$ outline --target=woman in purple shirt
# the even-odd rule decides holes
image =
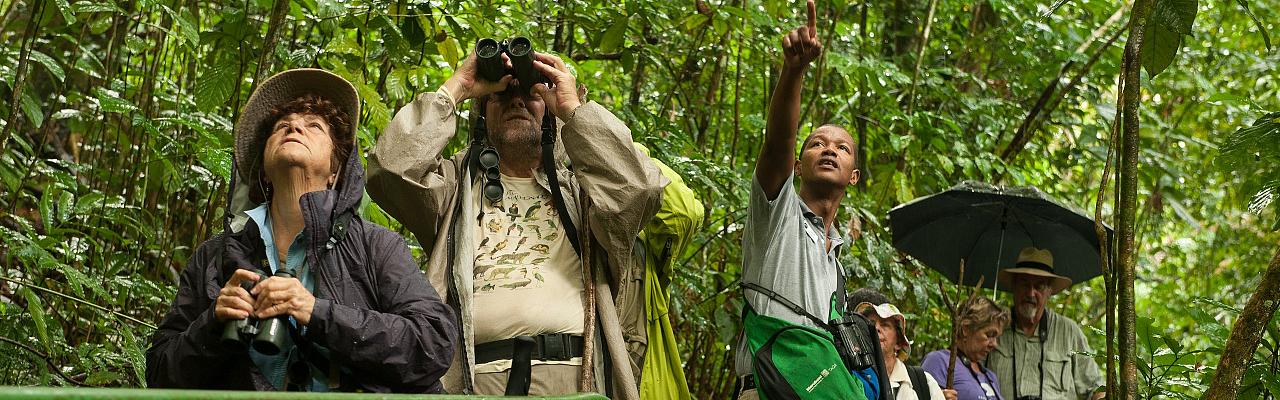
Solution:
[[[1010,317],[1009,311],[988,298],[974,295],[959,305],[957,327],[959,334],[953,347],[959,350],[954,361],[955,378],[952,384],[958,395],[958,400],[1006,400],[999,392],[999,385],[995,373],[984,367],[983,363],[989,353],[997,347],[998,340],[1003,328],[1009,323]],[[947,366],[951,356],[951,351],[945,349],[928,353],[923,360],[922,368],[931,375],[944,387],[948,380]]]

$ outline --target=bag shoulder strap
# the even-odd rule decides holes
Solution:
[[[918,366],[906,366],[909,377],[913,388],[916,393],[919,400],[930,400],[930,392],[924,370]]]
[[[836,266],[838,279],[837,277],[836,309],[840,316],[844,316],[851,313],[849,312],[848,295],[846,287],[847,283],[847,279],[844,273],[844,267],[838,263]]]
[[[793,312],[799,315],[806,317],[813,322],[819,327],[828,327],[827,322],[811,314],[801,306],[778,294],[768,289],[756,284],[748,282],[741,282],[742,289],[752,290],[762,294],[779,303],[786,307]]]
[[[554,161],[554,150],[556,134],[556,126],[555,117],[550,113],[546,113],[543,118],[542,125],[542,162],[552,197],[552,203],[558,214],[566,235],[578,256],[582,254],[582,247],[577,229],[569,215],[559,184],[557,173],[557,167]]]

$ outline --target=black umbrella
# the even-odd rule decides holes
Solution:
[[[1072,279],[1075,284],[1102,275],[1099,243],[1092,219],[1069,207],[1056,202],[1034,187],[999,187],[979,182],[966,181],[946,191],[919,198],[894,208],[888,215],[894,246],[944,275],[953,282],[976,287],[980,278],[985,277],[984,286],[1010,290],[997,284],[997,270],[1013,266],[1021,249],[1030,246],[1051,250],[1054,260],[1054,272]],[[965,264],[964,282],[959,282],[959,272],[962,259]],[[1111,227],[1105,227],[1109,238],[1112,234]]]

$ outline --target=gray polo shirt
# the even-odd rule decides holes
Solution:
[[[1006,329],[1000,337],[997,349],[988,355],[987,366],[998,375],[1001,393],[1009,399],[1015,397],[1014,384],[1018,389],[1017,394],[1023,396],[1036,396],[1041,394],[1040,365],[1042,347],[1044,351],[1043,376],[1043,400],[1069,400],[1086,399],[1098,388],[1105,384],[1097,365],[1091,357],[1080,353],[1093,353],[1078,323],[1046,308],[1044,318],[1047,323],[1047,339],[1042,345],[1038,334],[1028,335],[1017,329]],[[1017,382],[1013,378],[1015,353],[1017,362]]]
[[[794,174],[784,184],[776,199],[769,201],[758,180],[753,176],[743,243],[742,281],[759,285],[774,292],[803,307],[807,312],[824,319],[830,315],[832,297],[837,289],[838,269],[842,268],[838,257],[845,241],[834,224],[830,236],[826,234],[821,217],[816,216],[799,197],[793,186]],[[798,324],[813,326],[811,321],[756,291],[744,290],[746,301],[758,313]],[[744,337],[740,339],[736,349],[735,370],[740,375],[750,374],[752,370],[752,358]],[[825,249],[828,238],[832,244],[830,252]]]

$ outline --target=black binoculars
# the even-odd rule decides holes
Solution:
[[[275,355],[279,354],[289,334],[287,316],[283,315],[261,320],[251,317],[245,319],[227,322],[220,340],[226,347],[242,351],[247,351],[249,342],[255,351],[267,355]],[[275,272],[275,277],[294,277],[290,272],[282,270]],[[248,291],[253,288],[254,282],[241,282],[241,287]],[[258,273],[260,277],[266,278],[264,274]]]
[[[501,41],[490,38],[484,38],[479,40],[476,45],[475,50],[478,71],[481,78],[491,82],[499,82],[504,75],[511,74],[519,81],[520,89],[523,93],[528,93],[535,83],[548,83],[544,76],[536,70],[533,64],[534,56],[533,46],[527,37],[515,37]],[[500,54],[506,54],[511,61],[512,68],[508,70]]]
[[[828,330],[832,334],[836,344],[837,351],[845,365],[849,370],[860,371],[875,366],[879,358],[875,351],[879,348],[878,338],[870,337],[870,331],[864,323],[860,323],[855,319],[864,317],[857,315],[851,315],[843,318],[829,321]]]

